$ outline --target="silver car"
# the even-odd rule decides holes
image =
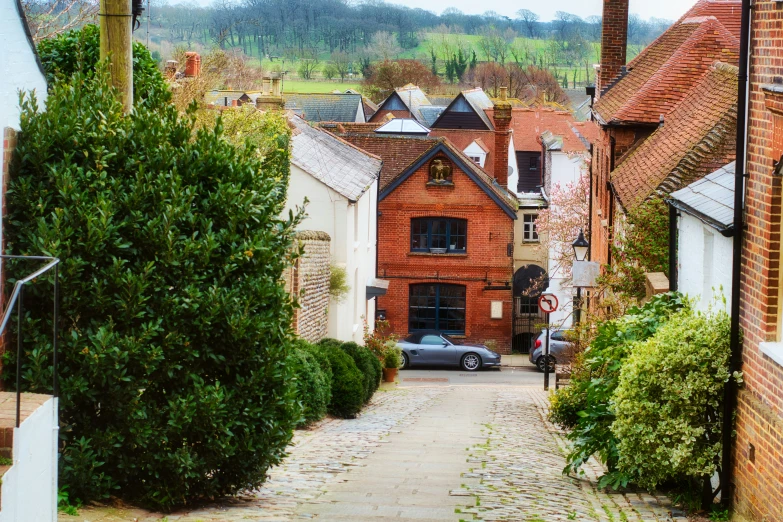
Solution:
[[[555,365],[559,356],[572,344],[568,339],[569,330],[565,329],[550,329],[549,358],[549,372],[554,371]],[[546,330],[544,329],[536,340],[530,351],[529,358],[530,362],[536,365],[540,372],[544,372],[546,364],[544,356],[545,343],[546,339]]]
[[[467,371],[476,371],[482,368],[499,367],[501,356],[483,345],[472,345],[462,344],[446,335],[436,331],[421,331],[412,334],[396,344],[402,351],[401,370],[414,366],[433,365],[458,366]]]

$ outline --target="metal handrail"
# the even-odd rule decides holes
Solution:
[[[17,312],[18,332],[16,367],[16,427],[20,428],[21,412],[21,367],[23,336],[22,322],[23,316],[23,293],[24,285],[54,268],[54,295],[53,318],[53,396],[58,398],[59,390],[57,367],[59,302],[59,274],[58,266],[60,262],[60,258],[41,256],[0,255],[0,259],[15,259],[37,261],[49,261],[46,265],[27,276],[16,281],[10,300],[4,311],[0,325],[0,337],[4,333],[11,316],[14,305],[18,302]]]

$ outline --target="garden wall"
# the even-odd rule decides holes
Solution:
[[[330,273],[331,257],[330,248],[331,238],[327,233],[319,231],[301,231],[295,236],[304,250],[302,257],[297,260],[296,264],[287,271],[286,276],[287,287],[292,295],[298,296],[299,307],[294,313],[294,328],[300,338],[315,343],[327,336],[328,310],[330,299]]]

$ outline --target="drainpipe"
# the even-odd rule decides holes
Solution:
[[[614,224],[613,220],[614,216],[614,194],[611,185],[611,175],[615,169],[616,138],[614,136],[610,136],[610,163],[609,180],[606,182],[609,195],[609,206],[607,220],[609,224],[609,228],[607,250],[607,263],[610,267],[612,264],[612,249],[614,237],[614,232],[613,230]]]
[[[593,183],[594,163],[594,147],[591,142],[589,151],[591,159],[589,173],[589,202],[588,225],[588,234],[587,241],[592,245],[593,209],[593,197],[594,187]],[[591,261],[591,253],[592,247],[587,252],[587,260]],[[594,86],[593,91],[594,93]]]
[[[676,207],[675,207],[670,200],[668,203],[669,207],[669,290],[673,292],[678,290],[678,245],[677,224],[678,212]]]
[[[747,152],[748,80],[751,27],[751,0],[742,0],[740,53],[738,84],[736,163],[734,205],[734,229],[731,307],[730,348],[730,357],[729,368],[730,374],[741,369],[742,363],[742,351],[740,325],[740,309],[741,299],[740,294],[742,250],[744,237],[744,200]],[[733,499],[733,482],[732,454],[734,449],[733,418],[737,404],[737,384],[733,379],[729,379],[724,388],[721,482],[721,502],[726,507],[730,507]]]

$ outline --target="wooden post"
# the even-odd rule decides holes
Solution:
[[[130,113],[133,103],[132,37],[132,25],[131,0],[100,0],[99,18],[100,22],[100,60],[110,59],[110,73],[111,83],[119,92],[126,113]]]

